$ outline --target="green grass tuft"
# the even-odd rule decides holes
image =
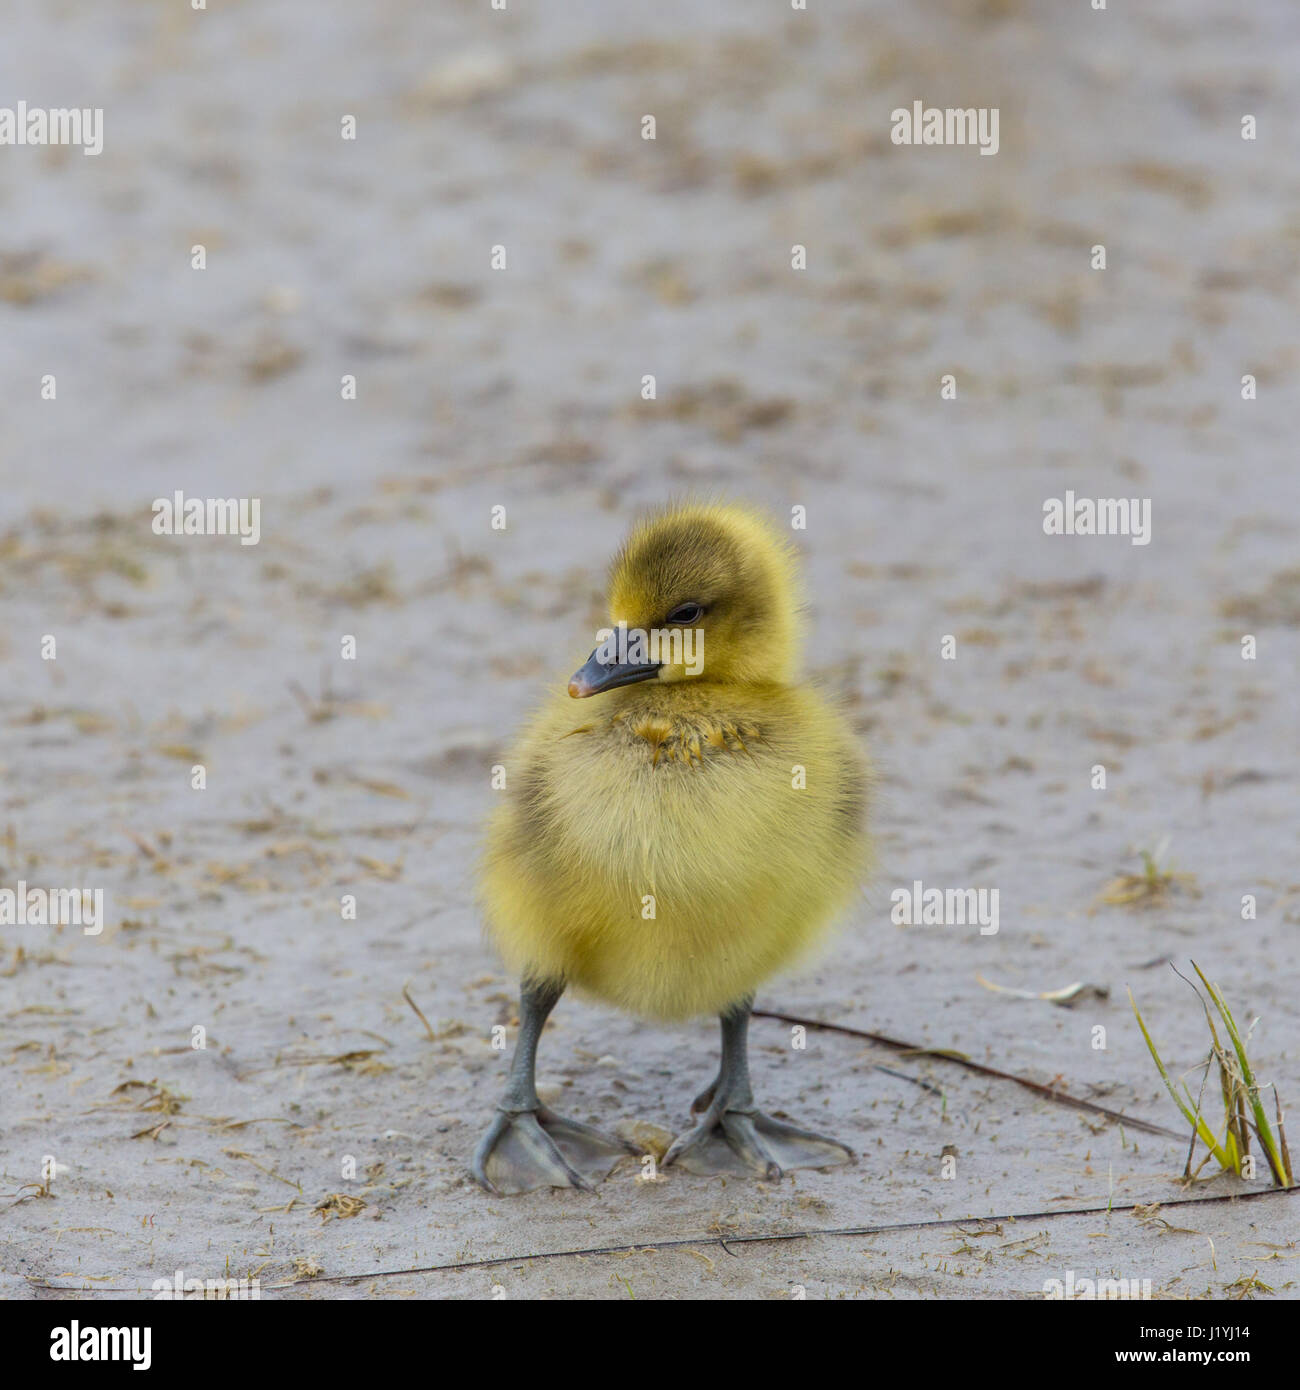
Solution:
[[[1212,1156],[1223,1170],[1247,1178],[1254,1176],[1249,1140],[1253,1132],[1268,1163],[1275,1185],[1286,1189],[1295,1186],[1279,1099],[1275,1085],[1257,1083],[1239,1028],[1220,991],[1193,961],[1192,965],[1208,997],[1208,1002],[1188,980],[1202,1005],[1212,1040],[1196,1099],[1180,1077],[1181,1092],[1170,1077],[1130,990],[1129,997],[1137,1022],[1166,1089],[1193,1130],[1184,1175],[1192,1179]],[[1217,1135],[1205,1118],[1202,1104],[1211,1066],[1217,1064],[1224,1115],[1221,1133]],[[1263,1091],[1273,1089],[1276,1129],[1271,1125],[1262,1100]],[[1192,1163],[1198,1139],[1208,1151],[1193,1172]],[[1223,1046],[1215,1019],[1216,1014],[1231,1046]]]

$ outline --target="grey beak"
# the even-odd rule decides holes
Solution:
[[[582,667],[572,676],[568,686],[568,694],[574,698],[585,698],[617,687],[655,678],[662,663],[603,663],[598,659],[601,648],[597,648]]]

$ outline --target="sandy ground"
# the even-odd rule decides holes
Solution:
[[[927,1057],[899,1057],[848,1036],[753,1024],[760,1101],[853,1143],[858,1165],[769,1184],[618,1172],[598,1190],[489,1199],[464,1174],[503,1077],[490,1030],[513,1019],[514,988],[481,942],[470,872],[490,775],[520,717],[590,646],[604,561],[637,510],[675,492],[722,491],[788,513],[805,505],[813,672],[844,699],[880,770],[875,878],[827,953],[766,990],[759,1005],[953,1050],[1157,1123],[1175,1124],[1123,992],[1130,985],[1176,1071],[1203,1059],[1206,1030],[1193,994],[1162,961],[1197,959],[1247,1020],[1258,1073],[1300,1098],[1297,827],[1297,271],[1300,260],[1300,17],[1289,3],[1063,7],[1012,0],[896,6],[813,0],[806,14],[728,0],[582,5],[220,3],[199,16],[170,3],[36,4],[6,20],[0,101],[104,106],[105,154],[0,148],[0,638],[3,882],[103,888],[108,928],[0,927],[0,1295],[129,1297],[162,1276],[258,1276],[266,1298],[1038,1297],[1051,1278],[1148,1277],[1161,1297],[1296,1296],[1300,1209],[1290,1197],[1135,1215],[1127,1211],[721,1247],[717,1237],[1167,1202],[1183,1197],[1184,1140],[1138,1134]],[[541,1076],[573,1117],[675,1133],[714,1063],[714,1024],[656,1028],[566,999],[544,1041]],[[999,107],[1001,152],[891,146],[889,111],[913,103]],[[150,502],[174,492],[262,499],[262,541],[152,536]],[[1042,502],[1065,491],[1152,499],[1153,541],[1044,536]],[[999,889],[1000,931],[892,925],[889,892],[914,882]],[[1167,836],[1162,864],[1188,875],[1146,908],[1103,903],[1108,884]],[[1040,992],[1080,981],[1110,990],[1068,1009],[988,991],[979,980]],[[531,1261],[535,1253],[676,1241],[672,1249]],[[503,1263],[350,1282],[306,1279],[476,1261]],[[335,1193],[362,1201],[355,1215],[315,1210]],[[1220,1177],[1192,1195],[1262,1189]]]

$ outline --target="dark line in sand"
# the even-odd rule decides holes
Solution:
[[[1093,1102],[1071,1096],[1039,1082],[978,1063],[958,1053],[910,1044],[884,1035],[839,1024],[772,1011],[754,1010],[752,1016],[778,1020],[868,1040],[898,1052],[949,1062],[981,1075],[1014,1083],[1052,1102],[1105,1117],[1129,1128],[1150,1134],[1182,1140],[1184,1135],[1159,1125],[1106,1108]]]
[[[1253,1192],[1149,1203],[1139,1202],[1073,1209],[946,1218],[871,1226],[810,1229],[784,1233],[744,1234],[622,1244],[600,1247],[537,1252],[427,1266],[324,1276],[263,1286],[265,1291],[305,1289],[318,1284],[347,1283],[384,1278],[470,1270],[531,1261],[641,1253],[714,1246],[731,1255],[728,1246],[832,1237],[862,1237],[928,1229],[954,1228],[993,1223],[1010,1223],[1129,1212],[1153,1205],[1160,1210],[1245,1201],[1296,1194],[1299,1186],[1288,1189],[1272,1188]],[[140,1292],[140,1288],[110,1287],[84,1289],[32,1280],[42,1288],[79,1294]]]

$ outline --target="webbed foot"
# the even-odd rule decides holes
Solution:
[[[787,1168],[823,1168],[854,1161],[854,1152],[836,1140],[775,1119],[757,1110],[741,1111],[727,1109],[715,1103],[710,1104],[699,1123],[676,1140],[663,1159],[663,1166],[675,1165],[693,1174],[704,1176],[719,1175],[758,1176],[775,1182]]]
[[[603,1179],[624,1156],[639,1152],[634,1147],[595,1128],[555,1114],[541,1105],[537,1109],[512,1112],[499,1108],[475,1153],[470,1171],[479,1184],[496,1195],[511,1195],[546,1187],[574,1187],[593,1192],[593,1180]]]
[[[693,1101],[692,1113],[704,1112],[698,1124],[677,1138],[664,1157],[662,1166],[675,1165],[692,1174],[757,1176],[776,1181],[787,1168],[827,1168],[856,1160],[853,1151],[838,1141],[770,1117],[755,1107],[749,1077],[747,1047],[747,1034],[752,1000],[742,1000],[721,1015],[722,1055],[717,1078]]]

